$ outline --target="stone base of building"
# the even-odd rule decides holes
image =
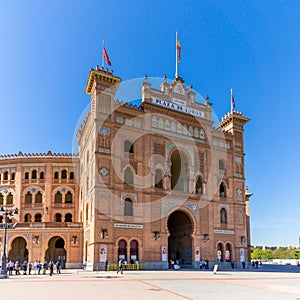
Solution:
[[[65,269],[83,269],[83,263],[65,263]]]
[[[167,262],[146,262],[141,264],[146,265],[146,269],[149,270],[165,270],[169,268],[169,263]]]

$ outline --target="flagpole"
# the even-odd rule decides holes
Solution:
[[[104,48],[104,40],[102,40],[102,68],[104,68],[104,52],[103,54]]]
[[[231,113],[233,113],[233,108],[232,95],[232,87],[230,90],[230,95],[231,109]]]
[[[176,45],[175,50],[176,48],[176,55],[175,57],[176,61],[176,65],[175,78],[178,78],[178,50],[177,45],[178,37],[178,33],[176,30],[176,40],[175,38]]]

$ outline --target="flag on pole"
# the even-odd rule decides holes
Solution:
[[[109,66],[112,66],[111,62],[108,55],[106,50],[104,46],[103,48],[103,57],[105,58],[106,62]]]
[[[230,91],[231,95],[231,113],[235,107],[235,102],[234,97],[232,92],[232,88]]]
[[[178,38],[178,35],[177,37],[176,45],[177,49],[177,63],[180,63],[181,55],[181,46],[180,42]]]

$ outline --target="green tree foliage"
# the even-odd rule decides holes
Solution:
[[[300,248],[290,246],[288,247],[279,247],[273,250],[271,249],[266,249],[264,250],[258,247],[252,247],[251,250],[251,259],[254,260],[276,259],[283,259],[300,258]]]

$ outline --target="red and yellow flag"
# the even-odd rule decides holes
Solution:
[[[180,63],[181,53],[181,45],[179,40],[177,36],[177,63]]]
[[[103,57],[105,58],[106,62],[109,66],[112,66],[111,62],[107,53],[105,47],[103,47]]]

